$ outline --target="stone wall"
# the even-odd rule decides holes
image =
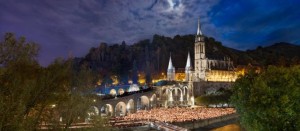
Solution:
[[[195,97],[200,96],[205,94],[205,92],[212,89],[217,90],[221,88],[227,89],[232,87],[233,82],[219,82],[201,81],[199,82],[194,82],[193,85],[194,95]]]
[[[173,123],[172,124],[188,129],[195,129],[211,125],[216,123],[223,122],[234,119],[238,118],[240,116],[236,113],[232,114],[222,116],[209,119],[203,120],[191,121],[187,122]]]

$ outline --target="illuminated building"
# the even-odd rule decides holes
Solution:
[[[224,59],[213,59],[206,56],[205,45],[204,37],[201,30],[200,26],[200,22],[198,19],[198,25],[197,32],[195,40],[195,45],[194,49],[195,53],[195,64],[194,62],[195,67],[194,72],[193,81],[204,81],[223,82],[231,82],[236,80],[237,76],[235,71],[234,70],[233,62],[228,57],[224,57]]]
[[[177,82],[181,82],[185,83],[190,91],[188,97],[189,95],[188,103],[194,103],[190,101],[196,96],[205,94],[209,90],[214,89],[212,90],[217,90],[221,88],[230,88],[233,82],[237,79],[238,75],[244,73],[236,72],[233,63],[230,58],[225,56],[220,56],[222,57],[218,59],[210,57],[206,53],[206,45],[200,26],[200,22],[198,19],[198,24],[197,33],[195,38],[194,51],[194,64],[195,68],[192,67],[189,51],[187,57],[186,66],[183,71],[180,71],[180,68],[176,69],[176,74],[175,69],[172,63],[171,57],[170,55],[169,65],[167,71],[167,80],[172,81],[176,80]],[[178,86],[167,86],[168,90],[171,90],[180,87]],[[173,96],[172,92],[171,94],[172,98]]]
[[[205,45],[204,37],[201,30],[200,26],[200,22],[198,20],[198,25],[194,48],[194,63],[195,67],[193,70],[191,62],[190,54],[188,53],[186,65],[184,73],[182,72],[178,72],[178,68],[175,74],[175,69],[172,63],[171,57],[170,55],[169,63],[167,71],[167,80],[172,81],[176,80],[179,81],[190,81],[197,82],[201,81],[220,82],[234,82],[237,78],[238,74],[237,73],[234,69],[233,63],[230,59],[229,57],[224,57],[221,59],[216,59],[210,58],[206,56]]]

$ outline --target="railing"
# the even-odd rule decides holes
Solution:
[[[181,127],[171,124],[162,122],[152,122],[151,121],[150,126],[156,128],[158,130],[173,131],[188,131],[188,129]]]

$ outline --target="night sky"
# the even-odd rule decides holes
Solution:
[[[120,43],[124,40],[127,44],[131,44],[143,39],[151,39],[154,34],[174,37],[175,35],[196,34],[197,20],[200,16],[202,31],[205,35],[213,37],[227,46],[241,50],[252,49],[259,45],[269,45],[273,43],[282,41],[296,44],[300,44],[300,0],[215,0],[111,0],[0,0],[0,29],[1,41],[5,32],[12,32],[19,36],[25,36],[27,40],[36,42],[40,44],[41,48],[39,56],[39,60],[42,65],[46,65],[58,57],[66,57],[71,54],[74,56],[83,56],[88,52],[91,47],[97,47],[101,42],[112,43]]]

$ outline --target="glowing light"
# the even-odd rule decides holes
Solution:
[[[238,74],[232,71],[222,71],[216,70],[212,70],[208,72],[207,72],[206,76],[207,74],[206,80],[209,81],[225,82],[234,82],[237,78],[238,75],[236,75]]]
[[[142,72],[138,74],[138,81],[140,84],[144,84],[146,81],[146,76],[144,72]]]
[[[119,84],[118,77],[116,76],[115,76],[111,77],[111,78],[113,82],[112,84],[114,85],[118,85]]]
[[[175,80],[178,81],[184,81],[185,79],[185,73],[175,73]]]
[[[198,107],[195,107],[191,108],[157,108],[149,110],[141,110],[135,113],[129,114],[126,116],[121,117],[123,119],[117,119],[110,122],[117,123],[121,123],[122,121],[122,125],[128,126],[134,122],[132,121],[143,121],[151,119],[155,121],[166,122],[171,122],[169,123],[176,122],[181,122],[199,120],[208,119],[231,114],[235,113],[237,111],[233,108],[210,108]],[[169,125],[170,127],[173,125]],[[121,118],[120,117],[116,117],[119,118]]]
[[[153,78],[152,83],[156,83],[165,79],[154,79]]]
[[[125,92],[123,88],[120,88],[118,91],[119,95],[125,94],[123,93]]]
[[[194,97],[192,95],[191,99],[191,103],[192,101],[191,105],[194,106]]]
[[[111,95],[116,95],[116,90],[115,89],[111,89],[110,92]]]
[[[99,79],[96,84],[99,86],[100,84],[101,86],[102,80]]]
[[[130,109],[130,105],[128,103],[126,107],[128,109]]]
[[[140,90],[138,85],[137,84],[134,84],[130,85],[130,86],[128,90],[128,92],[140,91],[138,90]]]
[[[144,84],[146,80],[144,79],[139,79],[139,83],[142,84]]]
[[[169,8],[166,10],[164,11],[167,12],[172,12],[170,13],[176,12],[176,15],[177,13],[180,17],[183,13],[184,11],[184,5],[182,4],[182,0],[167,0],[168,4],[169,4]]]

